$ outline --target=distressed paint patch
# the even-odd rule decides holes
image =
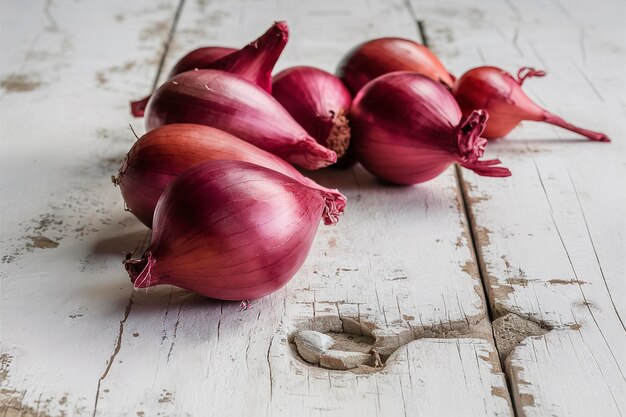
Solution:
[[[58,247],[59,244],[60,243],[45,236],[29,236],[29,239],[31,239],[31,243],[28,244],[34,248],[49,249]]]
[[[10,93],[14,93],[27,92],[35,90],[43,84],[40,81],[32,76],[24,74],[11,74],[7,76],[7,77],[0,81],[0,86],[5,92]]]
[[[571,285],[588,284],[588,282],[574,279],[569,280],[557,279],[552,279],[548,280],[548,283],[555,285]]]
[[[504,361],[522,341],[529,337],[536,336],[540,336],[546,334],[551,329],[547,329],[534,322],[512,313],[509,313],[494,320],[492,324],[495,338],[499,354],[502,361]]]

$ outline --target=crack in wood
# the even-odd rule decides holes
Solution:
[[[487,282],[484,271],[486,271],[483,258],[479,252],[480,238],[477,233],[476,225],[470,214],[470,203],[469,198],[463,184],[463,177],[459,166],[455,165],[455,174],[460,199],[462,204],[460,204],[462,213],[470,232],[468,240],[471,252],[475,261],[478,265],[478,272],[482,285],[479,286],[482,291],[481,297],[487,310],[489,325],[491,332],[492,340],[496,340],[494,347],[499,356],[497,341],[494,333],[492,324],[493,318],[493,313],[486,289],[489,283]],[[430,43],[426,30],[425,24],[423,20],[416,19],[418,31],[422,42],[425,46],[430,47]],[[507,380],[508,398],[512,404],[513,413],[516,413],[516,408],[510,393],[512,391],[508,377]],[[499,361],[500,368],[504,370],[504,363]],[[417,17],[411,7],[409,11],[413,12],[412,16]],[[507,2],[510,8],[514,6]]]
[[[471,213],[471,200],[468,194],[461,170],[459,166],[455,164],[455,168],[460,198],[462,203],[461,208],[464,217],[468,225],[469,231],[469,245],[475,261],[478,266],[478,275],[482,283],[481,287],[483,291],[483,297],[490,320],[493,321],[497,316],[494,310],[494,305],[490,299],[488,292],[485,288],[490,288],[490,284],[488,278],[487,268],[480,249],[485,245],[489,243],[488,230],[477,226],[475,221]]]
[[[602,278],[609,297],[611,303],[614,309],[616,315],[624,330],[626,330],[626,327],[620,315],[616,305],[614,301],[610,290],[597,252],[596,247],[591,234],[586,216],[583,209],[578,192],[572,177],[569,168],[567,172],[575,194],[583,220],[595,257],[598,264],[599,271]],[[586,283],[583,281],[579,281],[577,278],[577,283]]]
[[[550,216],[556,232],[562,245],[576,281],[580,292],[583,299],[583,303],[586,307],[594,323],[606,345],[620,373],[623,377],[623,372],[613,350],[597,320],[585,293],[571,256],[566,245],[560,230],[554,217],[552,206],[550,200],[549,194],[546,188],[538,166],[534,157],[531,155],[532,160],[536,169],[537,174],[546,198],[550,207]],[[596,260],[600,266],[599,260],[596,252]],[[579,207],[582,211],[582,206],[580,206],[580,201],[578,198]],[[572,187],[574,184],[570,174],[570,181],[572,181]],[[578,196],[574,187],[577,198]],[[589,238],[591,239],[591,235],[589,234]],[[592,245],[593,248],[593,241],[591,241]],[[615,305],[613,304],[614,308],[616,309]],[[587,232],[589,232],[588,227]],[[585,224],[587,226],[586,221]]]
[[[495,351],[498,356],[500,367],[505,373],[509,398],[512,406],[512,411],[515,416],[519,415],[518,401],[523,407],[534,402],[534,397],[527,395],[522,397],[511,394],[517,392],[513,386],[520,383],[506,360],[518,345],[529,336],[540,336],[551,330],[546,324],[510,311],[502,302],[498,302],[500,297],[495,293],[499,291],[505,295],[513,292],[512,286],[501,286],[494,288],[490,281],[496,284],[498,280],[491,278],[481,249],[489,244],[488,230],[477,225],[472,210],[472,202],[468,192],[469,185],[464,181],[460,166],[455,166],[464,213],[470,230],[471,249],[477,262],[490,322],[491,329],[495,343]],[[507,325],[512,321],[516,323],[512,326],[507,332]]]
[[[574,67],[582,77],[600,101],[604,103],[605,101],[598,89],[594,84],[585,71],[582,70],[577,62],[572,58],[571,60],[573,64]]]
[[[121,344],[123,336],[124,325],[130,313],[133,303],[133,294],[131,294],[123,318],[120,322],[118,334],[113,352],[107,363],[106,367],[97,384],[93,414],[94,417],[97,415],[98,403],[100,395],[100,390],[102,383],[107,376],[112,366],[114,360],[121,348]],[[185,0],[180,0],[173,17],[169,32],[164,44],[164,48],[159,63],[152,87],[152,92],[156,87],[171,43],[184,5]],[[174,341],[172,341],[167,357],[168,362],[175,342]],[[177,319],[174,331],[174,338],[179,323]],[[182,302],[179,307],[178,315],[180,316],[180,308],[182,308]],[[170,298],[171,301],[171,293]],[[168,305],[169,308],[169,300]]]
[[[163,51],[161,58],[158,65],[156,76],[155,76],[151,91],[152,93],[157,88],[160,76],[163,70],[164,65],[173,39],[182,10],[184,6],[185,0],[180,0],[177,8],[174,15],[172,23],[168,35],[164,44]]]
[[[53,0],[46,0],[44,7],[44,15],[45,17],[48,21],[50,25],[49,28],[52,31],[58,31],[61,29],[60,28],[57,21],[56,20],[53,16],[50,9],[53,4]]]
[[[97,410],[100,393],[101,384],[107,376],[112,366],[114,359],[118,355],[121,348],[121,344],[123,336],[124,329],[124,325],[129,316],[133,303],[133,299],[134,293],[129,297],[127,306],[126,306],[123,319],[119,322],[119,331],[116,340],[113,353],[111,355],[107,363],[106,367],[98,381],[94,403],[94,410],[92,415],[95,417],[97,414]]]
[[[173,335],[169,350],[167,356],[166,363],[169,363],[171,354],[176,340],[177,332],[180,322],[180,318],[182,307],[185,302],[186,299],[180,302],[176,321],[174,326]]]
[[[270,392],[268,404],[268,411],[273,398],[273,379],[272,368],[270,360],[270,353],[272,348],[273,342],[273,340],[270,340],[266,356],[266,361],[268,366],[269,374],[269,380],[270,384],[269,389]]]
[[[416,20],[417,25],[422,44],[426,46],[429,46],[430,42],[428,37],[426,33],[424,22],[423,20]]]

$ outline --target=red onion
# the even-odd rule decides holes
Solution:
[[[279,158],[225,132],[211,127],[192,124],[172,124],[155,129],[142,136],[133,146],[125,158],[118,176],[113,179],[120,187],[128,209],[147,226],[151,227],[155,208],[159,198],[166,187],[182,172],[199,163],[211,160],[237,160],[244,161],[268,168],[292,178],[307,186],[323,191],[329,199],[333,198],[338,212],[342,213],[346,203],[345,197],[336,190],[330,190],[320,186],[310,179],[305,177],[291,165]]]
[[[500,164],[500,160],[479,161],[487,141],[480,136],[488,117],[484,110],[476,110],[463,120],[461,112],[450,92],[439,83],[413,72],[394,72],[380,77],[371,82],[360,91],[353,101],[350,114],[353,144],[357,158],[368,171],[380,178],[396,184],[414,184],[430,180],[444,171],[450,164],[457,162],[481,175],[496,177],[510,176],[510,170],[492,165]]]
[[[289,114],[274,98],[261,88],[235,75],[217,70],[200,70],[185,72],[168,81],[155,92],[148,105],[145,122],[148,131],[163,125],[175,123],[196,123],[210,126],[223,130],[297,165],[307,169],[316,169],[324,167],[336,161],[336,154],[317,143]]]
[[[339,78],[323,70],[306,66],[297,66],[282,71],[273,78],[272,94],[304,129],[323,146],[336,152],[338,158],[345,154],[349,144],[350,134],[347,117],[351,101],[351,95]]]
[[[220,47],[207,47],[194,50],[177,62],[168,77],[170,79],[179,74],[193,69],[217,69],[237,74],[249,81],[257,84],[267,91],[271,93],[271,73],[288,40],[288,27],[286,22],[276,22],[263,35],[240,50]],[[137,117],[143,117],[150,95],[141,100],[131,103],[131,113]]]
[[[339,66],[337,73],[354,96],[367,83],[381,75],[396,71],[412,71],[421,74],[452,88],[455,78],[447,71],[443,65],[430,49],[411,40],[399,38],[381,38],[368,41],[352,49],[343,59]]]
[[[128,259],[124,262],[135,288],[144,288],[161,284],[175,285],[208,297],[226,300],[238,300],[258,298],[277,290],[295,275],[308,255],[321,218],[328,224],[336,223],[338,214],[333,199],[321,190],[308,187],[282,174],[250,163],[238,161],[209,161],[191,168],[174,180],[162,195],[156,209],[151,243],[141,260]]]
[[[565,121],[561,118],[538,106],[525,94],[521,87],[526,78],[544,76],[546,72],[527,67],[522,68],[518,71],[517,79],[501,69],[495,67],[485,66],[472,69],[465,73],[454,86],[453,93],[464,115],[469,114],[474,108],[484,108],[489,114],[490,118],[483,135],[489,139],[504,137],[523,120],[546,122],[580,134],[592,140],[609,142],[608,137],[604,134],[577,127]]]

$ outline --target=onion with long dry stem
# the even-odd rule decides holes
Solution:
[[[384,74],[397,71],[411,71],[421,74],[452,88],[455,78],[448,72],[440,61],[430,49],[425,46],[407,39],[390,37],[371,40],[357,46],[346,55],[339,65],[337,73],[354,96],[360,89],[370,81]]]
[[[271,169],[288,176],[307,186],[324,192],[328,200],[334,200],[337,213],[342,213],[346,203],[345,197],[336,190],[326,189],[303,175],[291,165],[282,159],[221,130],[206,126],[191,124],[171,124],[152,130],[140,138],[133,146],[124,159],[118,175],[113,178],[114,183],[119,185],[128,210],[147,226],[152,227],[153,216],[158,200],[165,189],[178,175],[195,165],[212,160],[236,160],[248,162]]]
[[[273,97],[260,87],[232,74],[216,70],[199,70],[185,72],[168,81],[155,92],[148,105],[145,121],[148,131],[167,124],[180,123],[196,123],[221,129],[305,169],[318,169],[336,162],[336,154],[316,142],[289,114]]]
[[[261,297],[278,289],[294,276],[306,259],[321,219],[327,224],[336,223],[338,214],[334,202],[325,192],[309,187],[276,171],[242,161],[209,161],[191,168],[174,180],[162,195],[156,208],[151,244],[141,259],[131,259],[129,255],[124,262],[135,288],[145,288],[161,284],[175,285],[208,297],[226,300],[243,300]]]
[[[488,112],[490,117],[483,135],[489,139],[504,137],[523,120],[546,122],[574,132],[584,136],[591,140],[608,142],[609,138],[605,134],[588,130],[575,126],[536,104],[525,94],[521,87],[527,78],[544,76],[546,72],[527,67],[520,68],[516,78],[500,68],[488,66],[484,66],[469,70],[458,80],[453,89],[453,93],[464,115],[468,115],[474,108],[483,108]]]
[[[462,118],[461,112],[451,93],[439,83],[413,72],[394,72],[377,78],[362,89],[353,101],[350,115],[353,143],[358,161],[370,172],[380,178],[392,183],[409,185],[424,182],[437,176],[455,162],[483,176],[500,177],[510,176],[509,169],[493,166],[499,164],[499,160],[481,160],[487,140],[480,137],[488,117],[484,110],[475,110],[466,118]]]
[[[288,41],[288,27],[286,22],[275,22],[262,36],[239,50],[221,47],[204,47],[192,51],[178,61],[169,74],[168,79],[184,72],[196,69],[216,69],[236,74],[249,81],[255,83],[267,91],[271,93],[271,73],[276,63]],[[150,95],[140,100],[131,102],[131,113],[137,117],[143,117]]]

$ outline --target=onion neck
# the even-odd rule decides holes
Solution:
[[[486,139],[480,136],[484,130],[489,116],[485,110],[474,110],[464,121],[463,119],[457,128],[457,137],[459,152],[458,162],[462,166],[473,171],[478,175],[490,177],[506,177],[511,176],[510,170],[504,167],[499,167],[495,166],[502,162],[497,159],[479,161],[479,158],[483,156],[484,150],[487,143]]]
[[[317,191],[325,200],[324,205],[323,218],[326,225],[334,224],[338,222],[339,216],[343,214],[345,208],[347,203],[347,198],[336,189],[331,189],[324,187],[308,177],[303,176],[298,180],[304,185]]]
[[[141,99],[136,101],[132,101],[130,104],[131,108],[131,114],[135,117],[143,117],[147,106],[147,104],[151,96],[149,95]]]
[[[492,177],[507,177],[511,176],[511,172],[508,168],[495,166],[502,162],[498,159],[493,159],[491,160],[477,161],[474,163],[466,163],[460,162],[460,165],[475,172],[477,174],[481,176]]]
[[[338,158],[342,157],[346,152],[349,146],[351,132],[349,127],[348,120],[343,109],[338,112],[333,114],[332,121],[332,127],[326,141],[326,147],[335,152]]]
[[[479,158],[483,155],[487,140],[480,136],[484,130],[488,119],[488,115],[486,111],[482,110],[475,110],[466,118],[462,120],[457,127],[456,131],[458,159],[461,163],[467,163],[471,164],[477,162]]]
[[[309,136],[306,136],[297,143],[289,153],[279,156],[305,169],[312,170],[323,168],[329,165],[333,164],[338,160],[335,152],[326,148],[320,144],[313,138]]]
[[[151,252],[147,251],[141,259],[132,259],[132,253],[128,253],[123,263],[132,283],[133,283],[135,289],[142,288],[146,288],[157,284],[156,283],[152,276],[152,269],[156,261]]]
[[[610,142],[610,140],[605,134],[581,128],[577,126],[571,124],[560,117],[549,112],[544,110],[543,119],[544,122],[557,126],[562,128],[579,134],[586,137],[591,140],[596,141],[606,142]]]
[[[320,191],[325,200],[324,206],[324,210],[322,216],[325,225],[329,225],[336,224],[339,220],[339,216],[343,214],[347,201],[346,197],[339,192],[338,190],[334,189],[329,189],[331,190]]]
[[[271,73],[275,65],[288,41],[289,31],[286,22],[275,22],[263,35],[243,48],[214,62],[211,67],[236,74],[260,86],[269,93],[271,93]]]

